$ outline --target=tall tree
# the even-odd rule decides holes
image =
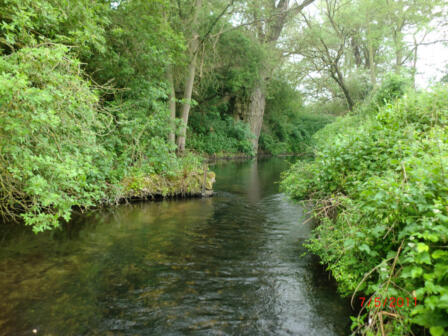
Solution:
[[[406,64],[410,63],[412,68],[412,64],[416,64],[418,53],[418,46],[423,43],[428,33],[432,29],[430,22],[443,14],[442,10],[445,1],[435,0],[386,0],[387,17],[388,21],[386,23],[390,30],[390,34],[392,41],[392,45],[395,60],[394,65],[395,72],[400,73]],[[407,36],[413,36],[412,41],[406,40]]]
[[[188,57],[189,63],[184,85],[184,91],[181,115],[182,125],[177,141],[178,152],[182,152],[185,150],[186,132],[191,105],[191,103],[193,88],[195,78],[198,49],[200,41],[200,37],[197,29],[199,13],[202,7],[202,0],[195,0],[193,7],[193,12],[190,24],[191,28],[188,45]]]
[[[267,50],[275,50],[282,32],[285,26],[289,20],[298,14],[306,7],[315,1],[313,0],[303,0],[302,2],[286,0],[258,0],[247,4],[244,13],[246,24],[251,23],[252,28],[259,41]],[[249,124],[250,129],[254,136],[253,141],[254,152],[258,152],[258,142],[263,121],[264,112],[266,103],[266,91],[267,83],[272,74],[277,64],[273,62],[267,62],[261,70],[259,74],[259,79],[252,89],[246,101],[242,102],[242,119]]]
[[[302,29],[298,30],[295,41],[291,47],[291,52],[301,56],[306,63],[310,65],[308,71],[316,73],[323,73],[327,75],[337,84],[344,96],[349,110],[353,109],[355,103],[349,90],[344,72],[344,66],[347,61],[347,51],[350,44],[351,33],[351,29],[341,24],[341,8],[336,0],[327,0],[323,2],[321,11],[322,21],[318,18],[312,18],[311,16],[302,13],[300,23]]]
[[[290,31],[292,44],[286,44],[287,55],[298,54],[300,66],[308,76],[307,82],[312,86],[324,89],[320,95],[324,99],[338,96],[328,78],[332,79],[337,85],[346,102],[347,107],[351,110],[356,103],[358,87],[365,85],[364,79],[368,74],[370,81],[369,87],[374,87],[378,79],[391,70],[415,77],[419,46],[426,44],[425,38],[434,26],[431,22],[435,17],[440,17],[444,7],[439,0],[424,1],[396,0],[355,0],[351,1],[333,0],[319,0],[318,5],[319,11],[312,16],[302,15],[295,22],[294,30]],[[353,79],[359,83],[352,83]]]
[[[182,100],[181,116],[182,125],[177,140],[177,149],[179,153],[185,152],[186,134],[192,101],[192,97],[196,73],[198,55],[202,45],[211,37],[211,33],[222,18],[227,14],[228,10],[232,7],[234,0],[222,1],[212,1],[205,3],[201,0],[195,0],[194,3],[178,1],[178,17],[173,19],[177,21],[177,25],[184,31],[184,35],[188,41],[187,56],[187,68],[183,88],[184,88]]]

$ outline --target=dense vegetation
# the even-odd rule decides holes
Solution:
[[[284,188],[296,198],[314,200],[315,217],[320,221],[308,245],[309,249],[318,254],[339,283],[341,293],[353,296],[358,302],[358,297],[417,297],[418,306],[410,308],[371,307],[361,311],[353,326],[362,327],[367,320],[371,335],[383,331],[387,334],[396,335],[419,331],[414,324],[428,328],[432,335],[443,335],[448,331],[447,296],[448,253],[446,249],[448,234],[447,180],[445,171],[448,157],[447,127],[448,115],[448,87],[436,87],[426,92],[404,91],[404,81],[392,77],[359,109],[317,133],[316,159],[309,163],[298,162],[288,173],[283,182]]]
[[[278,36],[273,36],[268,45],[254,33],[254,26],[249,23],[248,8],[243,3],[157,0],[107,1],[85,1],[53,0],[25,1],[0,1],[0,213],[4,218],[22,221],[36,232],[57,227],[61,220],[69,221],[73,207],[83,209],[103,203],[113,203],[123,198],[148,195],[174,195],[200,192],[204,155],[256,155],[259,134],[254,134],[247,112],[252,91],[258,84],[268,85],[268,81],[261,75],[268,63],[272,73],[276,68],[272,63],[280,58],[273,48]],[[257,14],[266,18],[289,9],[290,4],[282,4]],[[289,109],[285,120],[298,120],[294,109],[303,110],[301,103]],[[270,137],[270,143],[262,149],[278,153],[274,143],[287,140]],[[236,11],[242,21],[237,25],[230,24]],[[290,152],[300,148],[290,145],[279,150]],[[293,100],[300,101],[295,90],[290,88]],[[285,80],[282,85],[291,88],[293,83]],[[213,174],[208,174],[208,188],[213,178]],[[317,126],[305,131],[308,136]],[[264,101],[260,106],[264,113]]]
[[[385,3],[365,0],[349,2],[323,1],[317,15],[313,16],[302,15],[300,29],[295,31],[298,43],[291,40],[290,45],[302,57],[298,64],[301,71],[316,71],[312,76],[304,77],[304,92],[309,92],[315,100],[314,112],[327,107],[340,117],[313,135],[312,142],[314,160],[296,163],[283,177],[282,188],[295,199],[308,200],[315,226],[307,245],[310,251],[318,255],[337,281],[341,294],[352,298],[352,305],[360,308],[359,315],[353,317],[353,333],[365,335],[448,335],[448,255],[446,249],[448,234],[447,180],[445,175],[448,153],[446,124],[448,116],[448,88],[441,83],[426,90],[415,90],[419,47],[427,43],[419,42],[417,36],[425,36],[435,29],[431,22],[445,23],[446,4],[429,1],[394,1]],[[415,299],[418,305],[407,305],[406,301]],[[397,299],[405,300],[404,306],[397,306]]]
[[[308,153],[312,135],[327,124],[331,122],[334,118],[331,114],[323,113],[317,113],[314,106],[304,106],[302,96],[284,80],[280,79],[275,79],[270,84],[266,103],[266,114],[260,138],[260,147],[263,151],[274,154],[295,153],[299,153],[303,154]]]
[[[205,157],[268,154],[308,154],[314,160],[295,164],[284,177],[283,188],[296,199],[312,199],[317,224],[308,249],[319,255],[337,280],[343,295],[375,297],[417,297],[419,305],[397,309],[370,306],[353,319],[354,331],[367,335],[448,334],[448,251],[448,212],[446,180],[448,103],[447,74],[439,85],[427,90],[417,90],[419,53],[422,47],[445,42],[442,30],[446,23],[448,5],[443,0],[352,0],[304,0],[300,1],[276,0],[193,0],[0,0],[0,216],[27,224],[36,232],[52,229],[69,220],[74,208],[83,209],[134,197],[198,194],[210,188],[215,175],[205,172]],[[436,31],[436,40],[427,40]]]

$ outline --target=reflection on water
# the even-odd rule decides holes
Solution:
[[[247,190],[247,196],[250,203],[254,204],[258,202],[261,198],[260,181],[260,180],[258,172],[258,162],[259,161],[255,160],[251,162],[250,166],[249,183],[249,187]]]
[[[34,328],[38,335],[333,335],[348,334],[349,309],[346,301],[338,298],[334,285],[312,256],[300,256],[305,251],[301,244],[309,234],[309,227],[299,223],[303,210],[278,192],[279,172],[287,168],[287,162],[277,159],[219,164],[213,168],[217,173],[216,196],[209,199],[137,203],[78,217],[63,231],[36,236],[23,232],[3,241],[0,254],[0,335],[31,335]]]

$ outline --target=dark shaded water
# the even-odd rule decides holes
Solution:
[[[77,218],[63,231],[36,236],[25,232],[12,234],[15,238],[4,238],[0,251],[0,335],[33,335],[33,328],[40,335],[309,335],[348,335],[350,312],[347,301],[338,297],[334,284],[322,270],[315,258],[300,255],[305,251],[301,244],[309,234],[309,227],[300,223],[302,209],[278,192],[279,173],[289,165],[280,159],[226,163],[212,168],[217,173],[216,194],[214,198],[142,203],[122,206],[106,211],[97,211]]]

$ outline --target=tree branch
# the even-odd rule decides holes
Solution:
[[[228,8],[232,6],[233,6],[234,0],[230,0],[230,1],[227,5],[215,19],[210,26],[208,30],[205,35],[201,38],[199,45],[200,47],[204,42],[205,40],[210,34],[213,29],[219,21],[225,14],[226,13]]]

